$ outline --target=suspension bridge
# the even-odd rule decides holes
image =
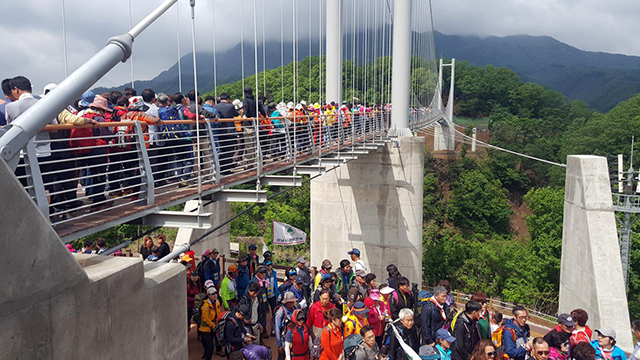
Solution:
[[[1,221],[5,253],[0,304],[0,339],[22,339],[0,344],[0,352],[11,358],[71,358],[98,353],[111,358],[184,358],[186,351],[184,296],[186,292],[182,265],[167,262],[195,245],[228,249],[228,244],[211,242],[206,236],[220,228],[207,206],[237,201],[262,203],[270,200],[265,185],[286,189],[311,182],[311,263],[334,259],[353,247],[362,248],[372,272],[382,273],[390,261],[411,279],[422,279],[422,225],[424,140],[416,134],[432,133],[436,151],[454,151],[456,142],[502,150],[458,131],[453,122],[455,64],[436,60],[430,2],[405,0],[326,0],[292,1],[286,13],[287,0],[280,0],[281,78],[280,98],[291,111],[268,117],[261,116],[259,108],[240,119],[205,116],[201,107],[195,105],[195,120],[169,120],[162,125],[183,125],[175,137],[163,139],[161,147],[150,146],[148,124],[133,117],[95,125],[50,125],[51,120],[120,62],[130,62],[131,84],[134,88],[134,40],[172,9],[177,12],[177,43],[180,38],[180,11],[189,11],[194,89],[198,89],[200,68],[212,66],[214,96],[219,97],[215,38],[231,31],[216,28],[216,8],[231,5],[218,2],[165,0],[136,25],[132,23],[131,0],[128,4],[129,31],[109,39],[105,47],[73,72],[68,71],[65,39],[65,80],[0,131],[0,191],[4,196]],[[159,263],[144,263],[125,258],[70,255],[62,244],[125,223],[204,230],[204,235],[190,235]],[[265,39],[273,37],[263,17],[266,0],[241,0],[239,22],[242,88],[251,87],[255,98],[268,95]],[[604,294],[619,294],[621,285],[614,281],[597,289],[588,281],[599,276],[595,268],[571,268],[562,254],[565,284],[561,284],[561,305],[586,307],[599,325],[601,314],[624,316],[628,308],[616,297],[615,306],[603,308]],[[598,183],[599,159],[592,169],[590,159],[579,157],[569,160],[567,187],[571,187],[573,223],[564,226],[587,228],[596,210],[607,214],[607,203],[597,209],[578,198],[586,183]],[[101,132],[101,141],[90,145],[66,146],[70,141],[57,133],[87,127]],[[198,44],[211,37],[213,64],[197,64]],[[285,78],[285,35],[291,35],[293,79]],[[317,73],[301,68],[301,51],[318,54]],[[196,33],[200,15],[210,16],[213,34]],[[333,112],[304,112],[302,102],[330,106]],[[183,89],[180,43],[177,47],[178,91]],[[193,211],[179,212],[166,210],[190,201],[195,204]],[[340,110],[354,102],[366,105],[357,111]],[[573,234],[566,234],[565,247],[576,247]],[[601,248],[582,249],[595,259]],[[37,318],[31,313],[45,302],[47,306]],[[560,164],[510,151],[518,155],[564,167]],[[450,88],[445,93],[443,85],[448,68]],[[102,326],[86,326],[87,316]],[[590,292],[586,300],[576,295],[581,291]],[[147,311],[137,311],[141,304],[150,304]],[[251,84],[245,79],[246,73],[255,75]],[[244,130],[239,143],[238,124]],[[94,348],[96,338],[106,340]],[[360,66],[372,68],[359,74]],[[594,234],[580,234],[595,241]],[[614,325],[622,329],[623,319]]]

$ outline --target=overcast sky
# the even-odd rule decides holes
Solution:
[[[599,0],[433,0],[435,29],[446,34],[503,36],[516,34],[547,35],[584,50],[640,55],[640,44],[637,40],[640,12],[640,2],[636,0],[603,1]],[[62,0],[2,0],[2,20],[0,24],[0,66],[2,79],[20,74],[30,77],[38,94],[47,82],[60,82],[64,77],[64,59],[62,29]],[[95,1],[79,0],[64,0],[66,11],[68,62],[69,70],[73,71],[103,47],[109,37],[126,32],[128,28],[128,0]],[[254,0],[203,0],[197,0],[196,14],[197,50],[211,52],[213,47],[212,26],[215,11],[217,50],[223,51],[239,42],[241,4],[245,3],[245,37],[249,42],[253,37],[253,23],[252,12]],[[150,79],[176,62],[177,13],[174,7],[140,36],[134,44],[134,71],[136,79]],[[299,5],[301,36],[306,35],[308,26],[312,26],[312,34],[318,34],[320,0],[256,0],[260,15],[265,5],[265,33],[267,39],[280,39],[280,18],[283,13],[288,27],[284,29],[285,36],[291,37],[292,1]],[[191,33],[188,0],[179,0],[180,12],[181,55],[189,54],[191,47]],[[100,81],[98,85],[115,86],[130,80],[130,64],[119,65]],[[132,18],[134,25],[159,4],[162,0],[132,0]],[[367,1],[371,4],[381,0],[343,0],[349,5],[356,1],[359,8]],[[415,4],[427,4],[427,0],[414,0]],[[310,2],[312,11],[310,23],[308,8]]]

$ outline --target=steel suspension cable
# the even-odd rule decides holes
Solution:
[[[199,205],[202,206],[202,176],[201,167],[202,169],[201,161],[200,130],[199,97],[197,73],[196,52],[196,38],[195,15],[195,2],[191,2],[191,24],[192,46],[193,67],[194,75],[195,106],[196,126],[196,135],[197,167],[198,177],[197,181]]]
[[[63,45],[64,67],[64,72],[65,78],[68,77],[68,57],[67,42],[66,21],[66,17],[65,0],[61,0],[62,6],[62,31]]]
[[[266,17],[264,16],[265,12],[265,1],[267,0],[262,0],[262,49],[263,71],[263,96],[267,97],[266,96],[267,93],[266,88],[266,48],[265,31],[265,27]],[[258,76],[257,73],[256,76]]]
[[[177,36],[176,34],[177,44],[177,53],[178,75],[178,84],[179,92],[182,93],[182,77],[181,62],[180,33],[180,13],[179,9],[180,7],[179,0],[176,4],[176,30]]]
[[[309,2],[308,10],[309,18],[309,27],[308,31],[309,45],[308,57],[307,58],[309,66],[308,76],[309,80],[309,86],[306,99],[311,103],[312,75],[311,77],[312,67],[312,39],[311,35],[312,31],[312,19],[311,4],[311,0]]]
[[[215,0],[212,3],[212,31],[213,37],[212,35],[213,40],[212,44],[213,48],[213,76],[214,92],[214,96],[217,102],[217,55],[216,32],[215,9]]]
[[[350,103],[353,102],[353,98],[355,97],[355,88],[356,74],[355,76],[356,68],[356,20],[356,0],[352,0],[352,14],[353,18],[351,22],[352,23],[351,48],[352,49],[351,54],[352,69],[351,90]]]
[[[134,63],[133,65],[134,57],[132,53],[130,56],[130,67],[131,87],[135,89],[134,74]],[[132,27],[132,15],[131,6],[132,8],[131,0],[128,0],[128,21],[129,29],[133,28]]]
[[[240,0],[241,4],[241,14],[240,18],[241,22],[240,31],[241,42],[240,40],[241,50],[241,67],[242,67],[241,71],[242,81],[241,79],[242,86],[241,95],[244,90],[245,86],[245,73],[244,52],[244,0]]]
[[[322,96],[322,73],[323,75],[322,66],[322,53],[323,55],[322,46],[324,37],[323,36],[322,26],[323,20],[323,0],[318,0],[319,8],[319,31],[318,40],[319,48],[318,55],[319,53],[318,60],[319,76],[318,80],[319,98],[318,104],[323,105]]]
[[[284,17],[283,15],[284,11],[283,0],[280,0],[280,26],[281,48],[281,91],[281,102],[284,102],[284,30],[283,32],[284,24]]]

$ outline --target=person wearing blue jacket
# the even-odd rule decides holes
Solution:
[[[621,360],[627,360],[626,354],[622,349],[615,345],[616,341],[616,333],[614,329],[610,327],[602,327],[599,329],[595,330],[598,339],[591,342],[592,347],[596,350],[596,359]]]
[[[239,257],[238,264],[238,275],[236,279],[237,297],[238,298],[242,297],[245,293],[251,279],[250,276],[250,271],[248,265],[248,256],[244,255]]]
[[[515,306],[512,311],[514,318],[506,320],[504,332],[502,336],[502,343],[504,344],[505,352],[511,360],[525,360],[528,352],[531,348],[531,341],[529,340],[530,330],[527,321],[528,318],[526,310],[520,306]]]

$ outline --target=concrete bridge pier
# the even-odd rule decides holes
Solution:
[[[378,275],[378,283],[387,279],[386,265],[393,263],[397,265],[401,273],[412,281],[420,283],[422,279],[422,238],[424,137],[400,137],[397,143],[393,142],[342,166],[311,181],[311,263],[319,265],[325,257],[332,261],[334,269],[338,268],[340,260],[349,258],[347,252],[352,248],[359,248],[369,271]]]
[[[607,162],[604,157],[580,155],[581,156],[568,156],[566,176],[559,303],[559,313],[568,312],[580,307],[589,313],[589,326],[594,330],[604,326],[612,327],[617,333],[617,345],[627,352],[633,351],[627,300],[621,263],[615,216],[612,203]]]
[[[191,246],[198,257],[207,249],[211,249],[216,248],[220,255],[230,256],[230,225],[228,224],[215,232],[209,235],[203,240]],[[211,225],[216,226],[226,221],[231,217],[230,210],[230,202],[216,201],[204,207],[202,211],[206,213],[211,213]],[[208,230],[203,229],[185,228],[179,228],[175,243],[177,245],[186,243],[190,243],[203,234]],[[191,200],[185,203],[184,212],[197,211],[198,205],[198,200]]]
[[[183,265],[172,263],[144,263],[138,258],[71,254],[63,244],[49,222],[35,205],[4,161],[0,159],[0,193],[2,197],[0,204],[0,230],[0,320],[0,359],[185,359],[187,355],[186,301],[186,272]]]

